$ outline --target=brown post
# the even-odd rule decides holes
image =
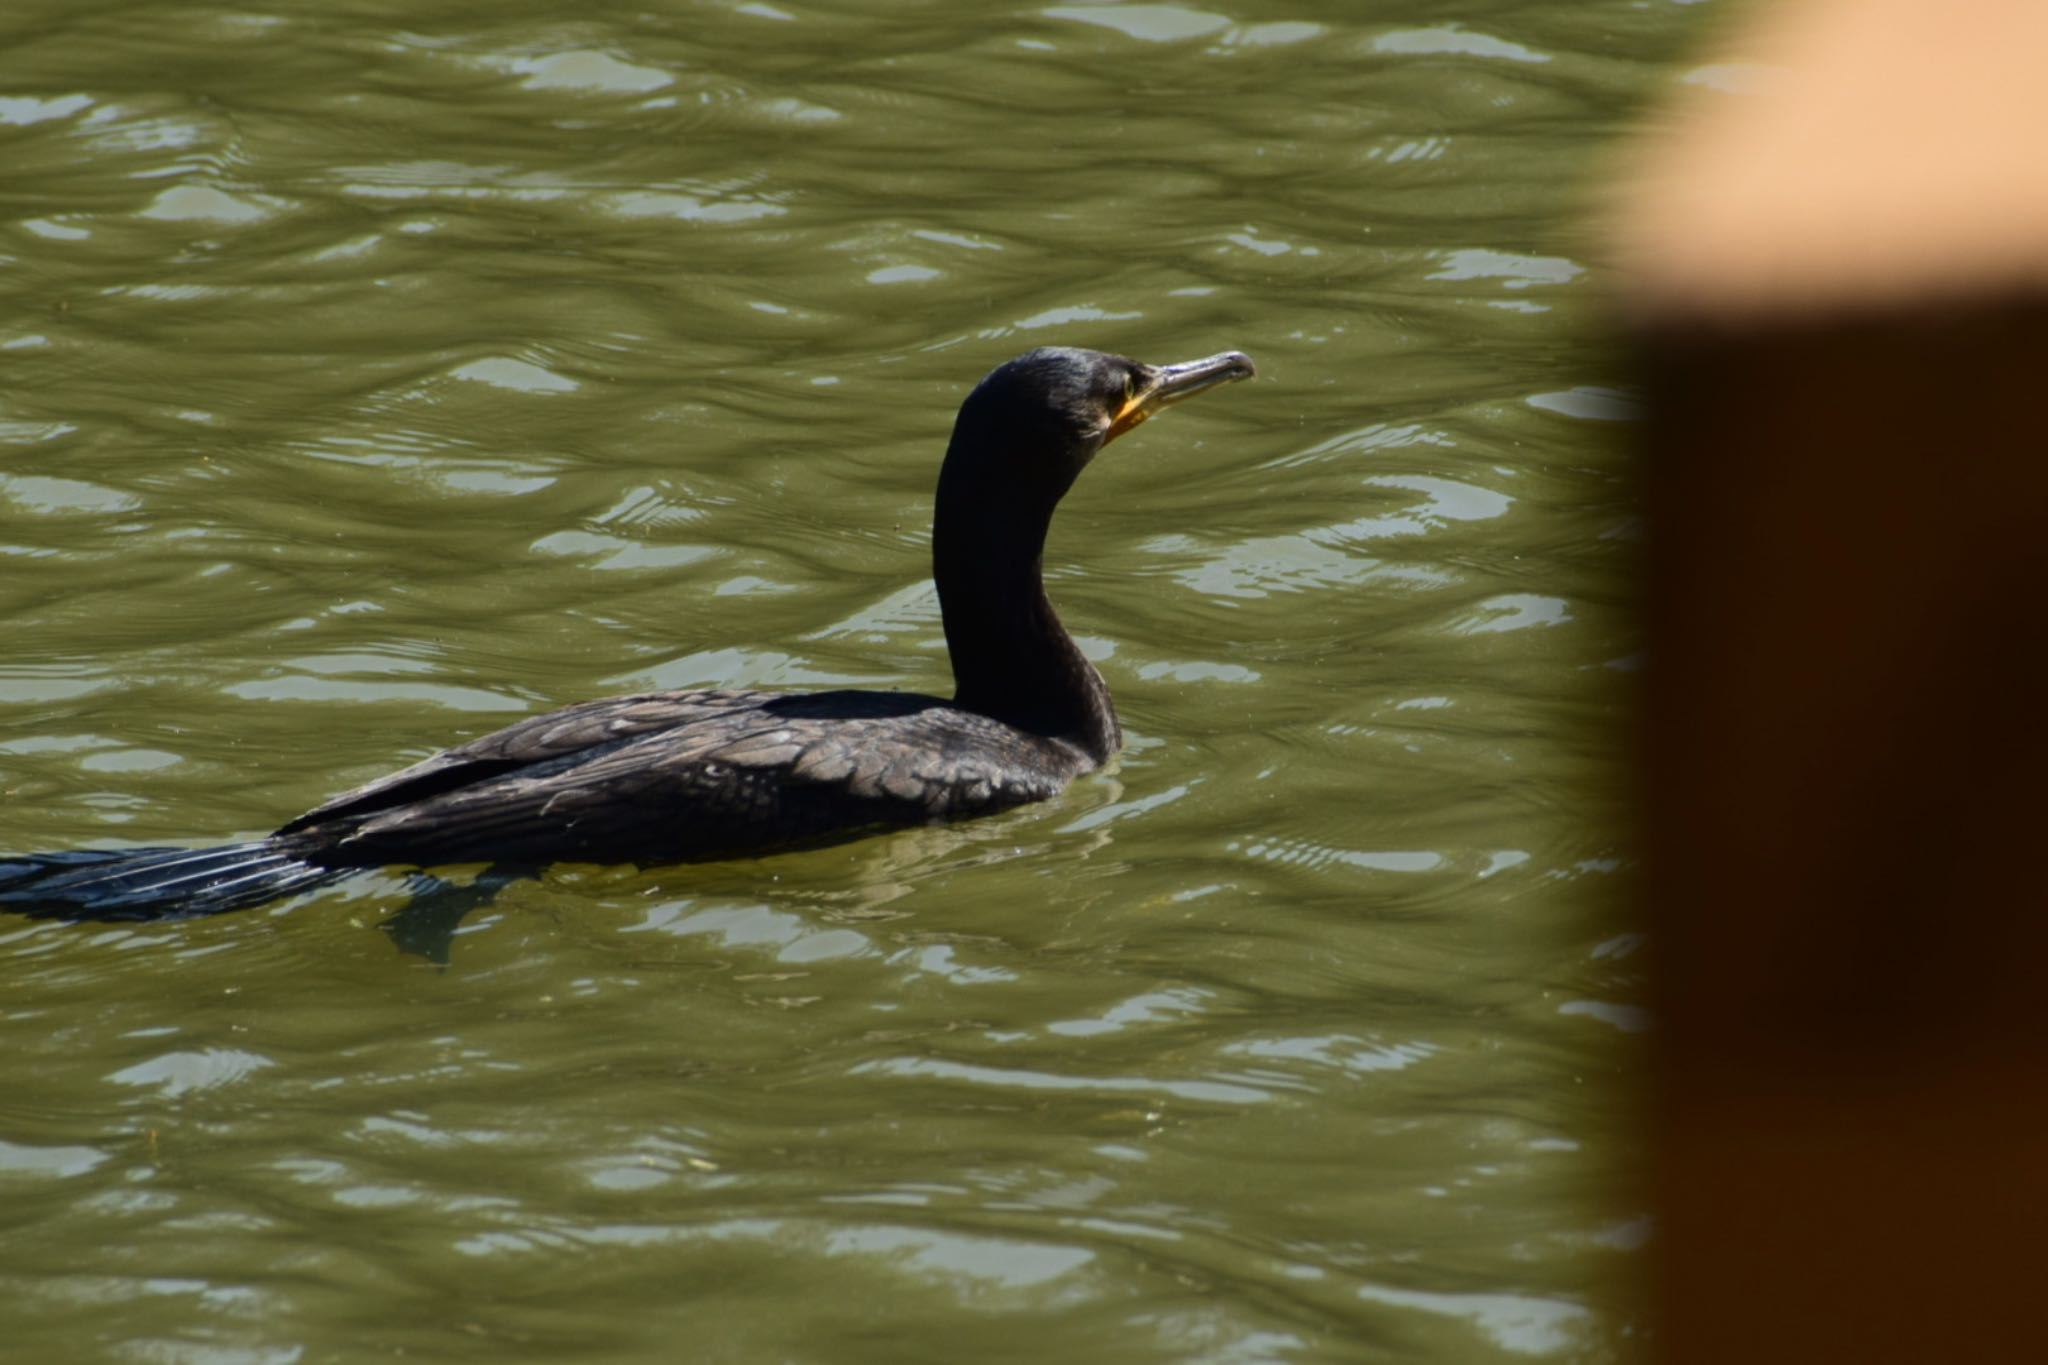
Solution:
[[[2048,5],[2034,0],[1815,0],[1764,8],[1739,50],[1770,63],[1757,92],[1701,100],[1650,142],[1620,218],[1629,307],[1651,405],[1643,469],[1649,512],[1648,853],[1660,1040],[1652,1123],[1658,1163],[1658,1354],[1671,1363],[1934,1362],[2048,1359],[2048,1133],[2048,74]]]

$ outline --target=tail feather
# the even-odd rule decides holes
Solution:
[[[343,871],[306,862],[273,842],[261,840],[206,848],[97,849],[0,858],[0,909],[33,917],[89,921],[135,921],[193,917],[247,908],[335,879]]]

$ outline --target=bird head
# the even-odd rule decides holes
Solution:
[[[1232,351],[1178,364],[1154,366],[1122,356],[1074,348],[1044,346],[1000,365],[980,382],[962,406],[954,435],[954,448],[1008,466],[1002,471],[1020,493],[1031,488],[1047,489],[1056,500],[1104,445],[1172,404],[1224,383],[1254,376],[1255,368],[1247,355]]]

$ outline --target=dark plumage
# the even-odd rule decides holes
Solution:
[[[34,915],[79,919],[145,919],[239,909],[367,867],[504,861],[530,867],[561,861],[654,864],[749,854],[867,828],[981,814],[1051,797],[1118,751],[1122,737],[1106,686],[1061,625],[1041,585],[1041,548],[1055,506],[1101,446],[1173,401],[1254,373],[1249,358],[1233,352],[1166,368],[1084,350],[1044,347],[999,366],[964,400],[941,471],[934,514],[933,566],[957,688],[952,701],[904,693],[704,691],[652,693],[582,703],[512,725],[335,798],[259,841],[204,849],[92,850],[0,860],[0,907]]]

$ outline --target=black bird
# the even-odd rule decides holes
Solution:
[[[803,694],[719,690],[649,693],[583,703],[528,719],[337,797],[259,840],[201,849],[143,848],[0,857],[0,908],[40,917],[91,920],[159,919],[242,909],[370,867],[488,862],[538,868],[554,862],[660,864],[753,854],[878,827],[981,814],[1051,797],[1120,750],[1121,732],[1106,685],[1061,624],[1041,584],[1042,546],[1055,506],[1103,445],[1179,399],[1255,374],[1251,359],[1235,351],[1164,367],[1081,349],[1040,348],[994,369],[962,403],[939,477],[933,526],[933,570],[957,689],[951,701],[915,694],[845,690]]]

